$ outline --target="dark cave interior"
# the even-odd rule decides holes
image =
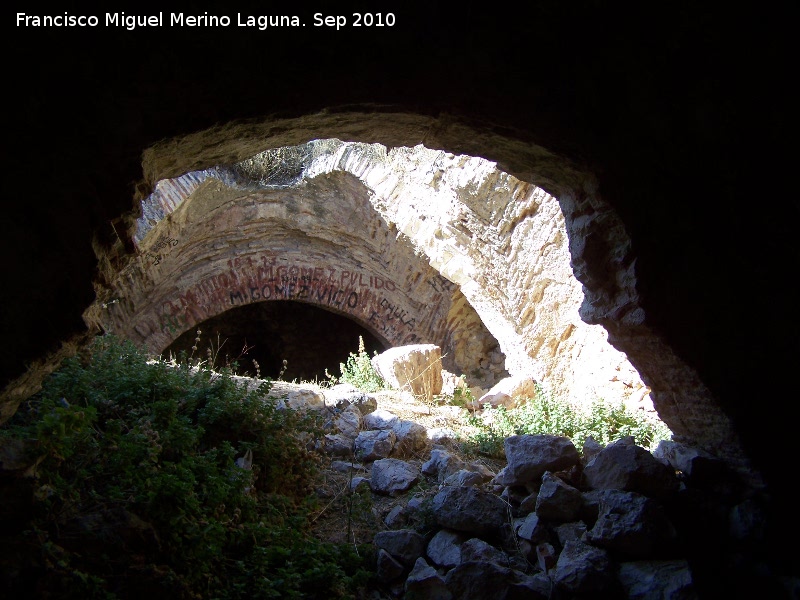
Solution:
[[[359,337],[363,342],[365,351],[370,357],[386,349],[386,345],[371,332],[349,318],[308,304],[294,301],[257,302],[235,308],[201,323],[199,341],[196,329],[186,331],[161,353],[163,357],[180,357],[182,352],[188,357],[220,366],[230,366],[233,362],[237,363],[236,374],[277,378],[287,381],[313,381],[329,383],[326,373],[338,378],[342,375],[339,364],[345,363],[350,355],[359,353]]]

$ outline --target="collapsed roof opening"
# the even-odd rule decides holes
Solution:
[[[228,366],[235,361],[238,366],[236,373],[244,375],[276,378],[280,375],[283,380],[327,381],[326,371],[337,378],[340,374],[340,363],[344,363],[351,353],[358,353],[359,337],[363,339],[365,350],[370,356],[387,348],[386,344],[368,330],[349,318],[305,303],[293,301],[262,302],[236,307],[198,324],[196,328],[186,331],[161,353],[166,358],[171,356],[180,357],[182,352],[189,356],[209,361],[213,366]],[[282,373],[284,359],[287,365]]]

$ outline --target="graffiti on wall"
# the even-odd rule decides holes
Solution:
[[[386,339],[399,344],[418,343],[421,339],[416,330],[417,320],[396,292],[399,288],[393,280],[362,270],[346,269],[330,264],[292,263],[280,261],[273,255],[265,254],[257,258],[249,257],[228,260],[226,271],[208,277],[163,303],[157,329],[172,336],[210,317],[235,307],[260,301],[291,300],[312,303],[326,309],[344,312],[363,322]],[[435,305],[441,302],[442,296],[437,293],[433,299]]]
[[[154,266],[159,265],[167,252],[179,244],[179,240],[170,236],[162,236],[150,250],[143,252],[143,256]]]

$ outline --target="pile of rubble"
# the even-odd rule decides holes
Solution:
[[[762,559],[767,509],[761,498],[744,496],[735,476],[716,458],[673,441],[663,441],[653,454],[626,437],[604,447],[588,438],[580,453],[569,438],[550,435],[517,435],[504,440],[506,466],[494,473],[483,464],[461,459],[446,430],[431,430],[379,408],[373,396],[342,387],[334,394],[328,389],[322,402],[331,416],[323,445],[338,470],[356,469],[350,485],[355,489],[367,485],[373,494],[402,499],[384,518],[385,530],[376,534],[377,578],[383,585],[375,597],[443,599],[567,599],[578,598],[679,599],[738,597],[745,590],[756,590],[773,598],[797,598],[797,579],[776,577]],[[423,479],[437,492],[433,496],[413,495],[409,492]],[[412,454],[429,458],[424,464],[409,459]]]

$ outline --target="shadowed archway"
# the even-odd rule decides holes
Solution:
[[[309,304],[293,301],[260,302],[234,308],[198,324],[200,342],[197,344],[197,330],[188,330],[165,349],[162,355],[179,357],[183,351],[187,356],[192,355],[192,346],[197,346],[194,356],[209,361],[209,350],[211,362],[220,365],[228,365],[234,361],[238,364],[237,373],[245,375],[277,378],[280,374],[283,380],[327,381],[326,372],[339,377],[339,365],[347,360],[349,354],[358,352],[359,338],[363,339],[365,351],[371,356],[386,349],[388,344],[363,326],[344,316]]]

